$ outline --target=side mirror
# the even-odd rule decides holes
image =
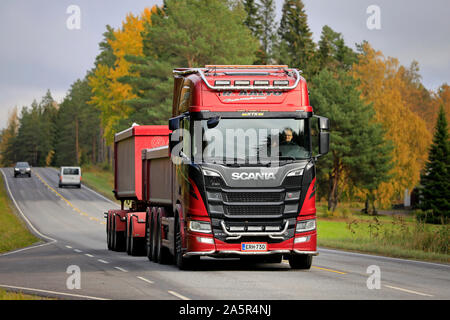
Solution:
[[[330,134],[329,132],[320,132],[319,135],[319,154],[323,155],[328,153],[329,152]]]
[[[319,116],[313,116],[318,119],[318,123],[319,133],[318,137],[319,147],[319,154],[317,157],[323,156],[329,152],[330,137],[330,133],[328,132],[330,128],[330,122],[328,118]]]

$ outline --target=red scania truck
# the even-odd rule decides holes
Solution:
[[[134,126],[115,135],[114,164],[115,178],[114,195],[122,203],[121,210],[111,210],[105,213],[108,249],[126,252],[132,255],[146,254],[149,260],[161,263],[175,262],[180,269],[192,268],[201,256],[219,257],[258,257],[270,262],[281,262],[283,257],[288,259],[291,267],[297,269],[309,269],[316,251],[315,163],[318,157],[329,152],[329,122],[327,118],[315,116],[309,102],[306,82],[298,70],[282,66],[235,66],[211,65],[204,68],[186,68],[174,70],[173,110],[167,126]],[[318,154],[313,155],[312,138],[318,136]]]

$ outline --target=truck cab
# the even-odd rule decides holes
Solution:
[[[293,268],[309,268],[317,249],[315,194],[315,164],[317,157],[328,152],[329,138],[329,128],[328,119],[315,116],[309,102],[306,82],[298,70],[282,66],[207,66],[201,69],[174,69],[175,82],[172,119],[168,123],[172,131],[169,146],[174,169],[172,200],[176,223],[175,238],[180,238],[179,248],[175,250],[180,259],[203,255],[219,257],[230,256],[267,256],[279,261],[285,255]],[[313,155],[311,136],[312,129],[317,127],[319,154]]]

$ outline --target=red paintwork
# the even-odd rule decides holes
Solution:
[[[135,237],[145,237],[145,230],[146,212],[128,212],[127,215],[127,225],[133,224],[132,226],[133,232],[132,236]],[[140,220],[144,222],[140,222],[137,220]],[[135,215],[132,217],[130,216]]]
[[[316,178],[314,178],[309,186],[306,196],[301,209],[299,215],[315,215],[316,213],[315,200],[315,193],[311,198],[311,195],[315,187]]]
[[[126,218],[127,214],[127,213],[131,212],[128,210],[109,210],[108,213],[109,221],[113,221],[114,218],[115,226],[115,231],[125,231],[126,229],[126,221],[122,221],[123,218]],[[112,228],[112,226],[109,227]]]
[[[143,149],[160,147],[161,146],[168,145],[169,138],[168,137],[170,132],[167,125],[146,125],[142,126],[135,126],[130,128],[135,150],[134,155],[130,155],[134,158],[135,177],[134,181],[135,181],[134,193],[137,200],[143,200],[142,189],[142,158],[141,153]],[[114,157],[115,155],[115,182],[114,189],[118,191],[117,181],[118,181],[117,151],[115,147]],[[116,146],[121,140],[120,141],[114,141]]]

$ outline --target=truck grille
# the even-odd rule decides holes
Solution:
[[[281,215],[283,211],[283,205],[274,206],[268,205],[270,206],[227,206],[226,209],[228,215],[231,216],[238,216],[236,217],[243,216],[277,216]]]
[[[270,192],[266,193],[262,192],[229,192],[224,194],[225,201],[230,202],[278,202],[283,201],[284,197],[284,192]]]

